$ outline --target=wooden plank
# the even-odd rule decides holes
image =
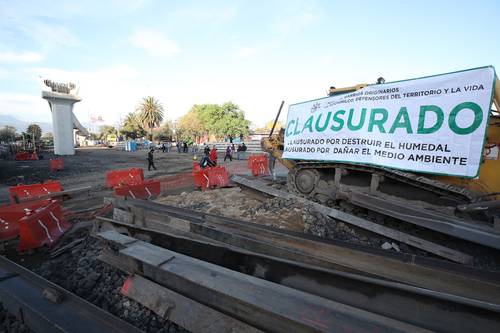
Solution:
[[[318,211],[326,215],[336,219],[364,229],[383,236],[421,249],[452,261],[464,264],[472,263],[473,257],[466,254],[420,238],[393,229],[341,211],[333,208],[327,207],[303,198],[293,195],[289,193],[270,188],[264,184],[260,184],[256,181],[252,181],[238,176],[233,176],[232,180],[238,183],[256,190],[278,197],[287,199],[291,197],[299,201],[312,206]]]
[[[140,241],[133,242],[133,238],[128,237],[125,248],[116,252],[116,257],[133,260],[138,263],[139,274],[152,280],[187,297],[204,304],[260,329],[271,332],[371,332],[375,331],[394,332],[422,332],[420,328],[395,320],[277,284],[240,273]],[[124,242],[121,237],[105,232],[97,236],[113,244],[117,238],[119,246]],[[164,264],[150,264],[152,256],[168,259]]]
[[[160,316],[169,320],[186,329],[191,332],[196,333],[257,333],[262,331],[240,321],[184,296],[138,275],[127,278],[129,279],[124,284],[128,287],[122,289],[122,294],[130,298],[148,308]]]
[[[494,303],[500,298],[499,280],[497,275],[473,270],[465,266],[461,266],[428,258],[421,258],[405,254],[369,248],[357,245],[351,245],[341,242],[273,228],[254,223],[242,221],[210,214],[204,214],[193,211],[142,200],[128,200],[127,206],[137,206],[153,210],[165,215],[174,214],[196,222],[192,225],[206,225],[205,229],[214,235],[207,235],[203,240],[209,242],[208,237],[224,242],[246,250],[265,255],[270,255],[321,267],[350,272],[356,271],[361,274],[381,277],[432,290],[443,292]],[[217,226],[229,226],[233,226],[232,230],[222,232]],[[248,237],[239,235],[242,230],[247,230]],[[212,221],[216,224],[214,228],[209,224],[202,221]]]
[[[165,224],[157,223],[146,220],[145,223],[138,224],[134,223],[129,223],[125,221],[122,221],[99,216],[97,216],[96,220],[110,223],[109,225],[105,225],[97,223],[94,223],[94,233],[98,232],[104,229],[107,230],[112,229],[120,223],[133,225],[136,225],[141,228],[144,228],[159,232],[166,233],[187,238],[208,241],[207,238],[190,232],[175,228]]]
[[[132,224],[134,223],[134,215],[130,212],[118,208],[114,208],[113,211],[113,219],[116,220],[127,223]]]
[[[470,277],[457,273],[416,265],[412,262],[402,263],[396,260],[368,253],[353,251],[351,249],[282,234],[278,232],[247,227],[214,221],[214,223],[192,224],[192,231],[202,235],[249,251],[277,257],[325,268],[338,270],[360,274],[366,274],[397,281],[424,288],[462,296],[469,298],[478,298],[487,302],[496,303],[500,296],[500,288],[497,282],[491,282],[482,281],[474,277]]]
[[[458,330],[473,331],[479,326],[495,332],[500,326],[500,305],[493,305],[495,292],[490,288],[487,293],[492,295],[491,300],[483,301],[473,300],[474,306],[460,304],[464,298],[394,282],[353,274],[347,274],[337,271],[320,268],[309,261],[305,264],[268,256],[272,251],[267,251],[261,255],[228,246],[221,246],[143,229],[141,227],[129,225],[126,230],[135,235],[144,232],[155,239],[153,244],[221,266],[335,301],[363,309],[429,329],[446,332],[454,332]],[[478,307],[482,309],[494,309],[487,315],[483,314],[478,316]],[[453,312],[446,311],[450,306],[454,308]],[[125,224],[119,224],[120,228]],[[124,270],[130,271],[129,267]]]

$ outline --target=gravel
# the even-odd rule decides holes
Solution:
[[[38,267],[33,270],[39,274],[57,284],[146,332],[169,333],[187,332],[187,331],[162,318],[133,300],[121,295],[120,290],[127,276],[120,271],[98,260],[97,257],[100,253],[101,245],[97,239],[87,236],[81,246],[54,259],[45,261]]]
[[[4,308],[2,303],[0,303],[0,333],[6,332],[13,333],[31,333],[32,331],[25,324],[18,320],[15,316],[10,313]]]

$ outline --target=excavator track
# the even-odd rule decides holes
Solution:
[[[369,166],[338,163],[310,162],[298,162],[290,171],[288,177],[288,182],[289,190],[300,195],[314,198],[315,195],[320,194],[327,196],[331,196],[335,185],[333,178],[336,169],[346,172],[363,172],[372,175],[374,174],[427,191],[439,196],[446,197],[461,203],[468,203],[475,200],[476,195],[467,189],[438,181],[419,175],[394,169]],[[325,173],[333,175],[330,179],[325,178]],[[327,183],[325,187],[325,183],[321,184],[322,181]]]

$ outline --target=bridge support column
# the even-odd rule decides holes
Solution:
[[[53,135],[54,139],[54,151],[55,155],[73,155],[75,154],[73,115],[73,107],[74,103],[81,101],[81,98],[75,95],[48,91],[42,91],[42,97],[48,101],[52,112]]]

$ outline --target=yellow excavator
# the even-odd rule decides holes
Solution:
[[[464,224],[465,228],[471,225],[486,233],[495,234],[498,238],[491,241],[499,244],[484,244],[500,249],[500,158],[498,153],[500,146],[500,81],[495,77],[493,98],[494,108],[490,112],[484,149],[478,177],[470,178],[413,173],[385,167],[332,161],[294,160],[283,158],[285,134],[283,127],[277,134],[273,134],[274,127],[269,136],[262,139],[262,148],[289,169],[287,184],[290,192],[326,204],[333,205],[341,201],[346,201],[356,206],[404,221],[423,226],[433,225],[442,222],[447,228]],[[369,85],[359,84],[354,86],[342,88],[330,88],[327,96],[334,96],[353,93]],[[383,78],[379,78],[376,83],[383,83]],[[482,238],[478,243],[484,243]]]

